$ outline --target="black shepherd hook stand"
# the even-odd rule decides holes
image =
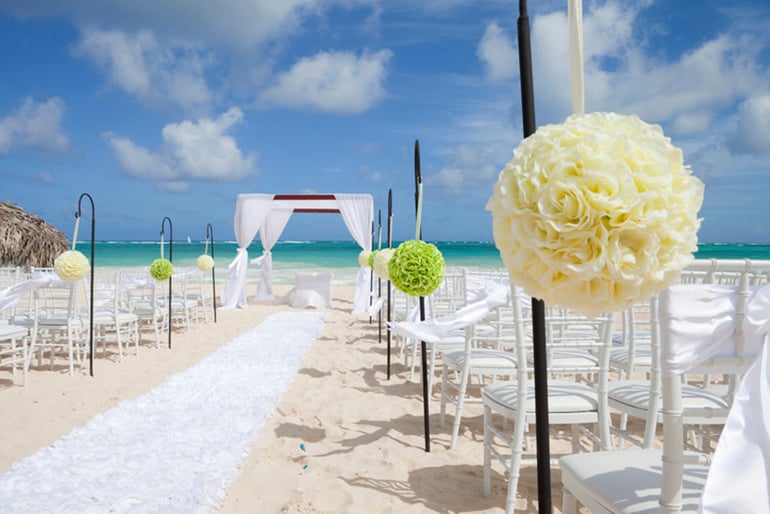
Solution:
[[[82,193],[79,198],[78,203],[78,209],[75,215],[77,221],[80,219],[82,214],[81,204],[84,197],[89,199],[92,213],[91,226],[90,270],[90,301],[89,324],[89,364],[90,376],[94,377],[94,355],[93,332],[94,306],[94,270],[95,264],[94,260],[95,254],[95,210],[93,198],[87,193]]]
[[[392,322],[391,299],[391,282],[389,278],[386,285],[387,289],[387,321],[386,325],[387,329],[387,379],[390,380],[391,370],[391,334],[390,323]],[[392,248],[392,189],[389,189],[388,194],[387,242],[387,248]]]
[[[170,350],[172,346],[171,340],[172,326],[172,276],[169,276],[168,301],[168,346]],[[160,233],[162,239],[164,236],[164,228],[166,221],[168,221],[169,229],[169,262],[173,262],[173,227],[171,219],[167,216],[163,218]]]
[[[378,343],[382,344],[382,314],[381,303],[378,311]],[[377,230],[378,240],[378,244],[377,251],[381,250],[381,239],[382,229],[381,214],[381,210],[378,210],[378,226]],[[378,274],[377,278],[378,290],[378,303],[382,295],[382,279]]]
[[[427,357],[425,341],[420,341],[421,347],[421,368],[423,403],[424,429],[425,447],[425,451],[430,453],[429,398],[427,368]],[[419,207],[421,199],[421,191],[422,181],[420,167],[420,155],[419,140],[415,140],[414,152],[415,201],[416,216],[420,216]],[[419,305],[420,321],[425,321],[425,297],[419,296]],[[419,230],[415,237],[419,240],[422,240],[422,234],[421,221],[418,218]]]
[[[215,268],[215,264],[211,269],[212,277],[212,302],[214,322],[217,323],[216,289]],[[206,229],[206,241],[210,243],[210,254],[213,261],[214,259],[214,243],[213,228],[211,224],[212,223],[208,223]]]
[[[546,365],[545,308],[543,301],[532,297],[532,306],[534,355],[534,375],[536,418],[536,441],[538,488],[538,512],[543,513],[552,513],[550,461],[547,370]],[[526,0],[519,0],[519,17],[517,21],[523,130],[523,134],[525,138],[533,134],[536,129],[534,95],[529,25]]]
[[[371,307],[373,303],[374,279],[374,271],[372,266],[370,266],[370,276],[369,299],[369,307]],[[372,251],[374,251],[375,237],[374,225],[374,221],[372,221],[371,228],[371,241],[372,241],[371,245]],[[369,317],[369,323],[372,324],[372,317],[370,312]]]

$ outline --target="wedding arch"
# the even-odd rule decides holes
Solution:
[[[373,197],[369,194],[314,194],[292,195],[254,194],[241,194],[237,196],[234,224],[235,235],[239,247],[236,256],[229,266],[228,279],[221,296],[221,310],[247,306],[246,289],[247,270],[249,261],[247,248],[259,232],[263,250],[261,274],[256,296],[257,300],[272,299],[272,257],[271,250],[279,238],[292,214],[296,212],[309,213],[339,213],[355,241],[363,250],[372,251],[371,231],[373,216]],[[370,273],[361,266],[357,274],[353,304],[353,314],[367,312],[369,300]]]

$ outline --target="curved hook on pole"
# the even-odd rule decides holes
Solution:
[[[167,215],[162,221],[160,234],[162,242],[165,233],[164,228],[167,220],[169,227],[169,261],[173,263],[173,225],[171,220]],[[171,350],[172,316],[172,276],[169,277],[168,304],[168,346]]]
[[[214,322],[217,323],[216,292],[215,265],[213,266],[211,271],[212,273],[212,303]],[[210,243],[210,254],[213,261],[214,258],[214,241],[213,228],[211,224],[212,223],[208,223],[206,229],[206,241]]]
[[[169,261],[173,262],[173,225],[171,219],[167,216],[163,218],[160,233],[161,237],[165,235],[164,229],[166,221],[168,221],[169,229]]]
[[[94,377],[94,356],[93,333],[94,303],[94,287],[95,229],[95,208],[93,199],[89,193],[82,193],[78,200],[78,208],[75,215],[77,224],[82,214],[82,201],[84,197],[90,201],[92,217],[91,222],[91,237],[90,260],[90,271],[91,275],[90,286],[90,301],[89,324],[89,368],[90,376]],[[73,238],[73,249],[77,236],[77,230]]]

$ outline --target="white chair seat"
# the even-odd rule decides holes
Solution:
[[[638,450],[600,452],[602,458],[598,459],[595,453],[584,453],[565,456],[560,459],[561,477],[565,488],[580,498],[591,498],[595,503],[586,506],[593,512],[614,512],[632,514],[649,514],[658,513],[660,509],[659,501],[662,470],[660,450]],[[685,465],[682,493],[683,505],[682,512],[696,512],[708,471],[704,466],[694,465]]]
[[[508,369],[516,366],[516,360],[514,356],[511,352],[498,351],[489,349],[471,349],[470,360],[474,368],[483,368],[487,369],[492,368]],[[442,353],[442,359],[453,368],[458,369],[463,369],[465,362],[465,351],[453,351],[451,352]]]
[[[22,326],[7,324],[2,324],[0,327],[0,340],[8,340],[13,339],[19,337],[25,337],[28,333],[28,329]]]
[[[634,365],[643,368],[650,368],[652,364],[652,353],[650,345],[641,345],[636,347],[634,353]],[[630,359],[629,349],[625,348],[613,348],[610,352],[610,361],[614,367],[627,367]]]
[[[555,380],[548,383],[548,389],[549,397],[548,401],[549,413],[564,413],[596,411],[598,407],[597,391],[586,385],[570,381]],[[517,405],[517,381],[497,382],[484,387],[483,393],[485,397],[505,408],[510,405]],[[535,396],[534,387],[529,387],[527,393],[526,412],[535,413]]]
[[[598,357],[588,352],[577,349],[559,349],[551,352],[549,359],[549,365],[551,369],[566,368],[583,368],[587,367],[598,366]],[[528,358],[531,364],[534,362],[533,355],[529,355]]]
[[[608,383],[608,394],[610,401],[620,403],[643,410],[647,410],[649,406],[650,384],[648,380],[632,380]],[[682,384],[682,404],[684,409],[704,409],[723,410],[729,408],[726,400],[710,390],[690,385]]]

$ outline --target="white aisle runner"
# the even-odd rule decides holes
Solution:
[[[121,403],[33,455],[12,465],[8,472],[0,476],[0,510],[4,513],[57,512],[89,513],[118,512],[208,513],[215,510],[235,477],[239,465],[296,375],[304,355],[323,327],[326,314],[318,312],[283,312],[272,315],[256,328],[239,336],[186,371],[170,376],[165,382],[139,398]]]

